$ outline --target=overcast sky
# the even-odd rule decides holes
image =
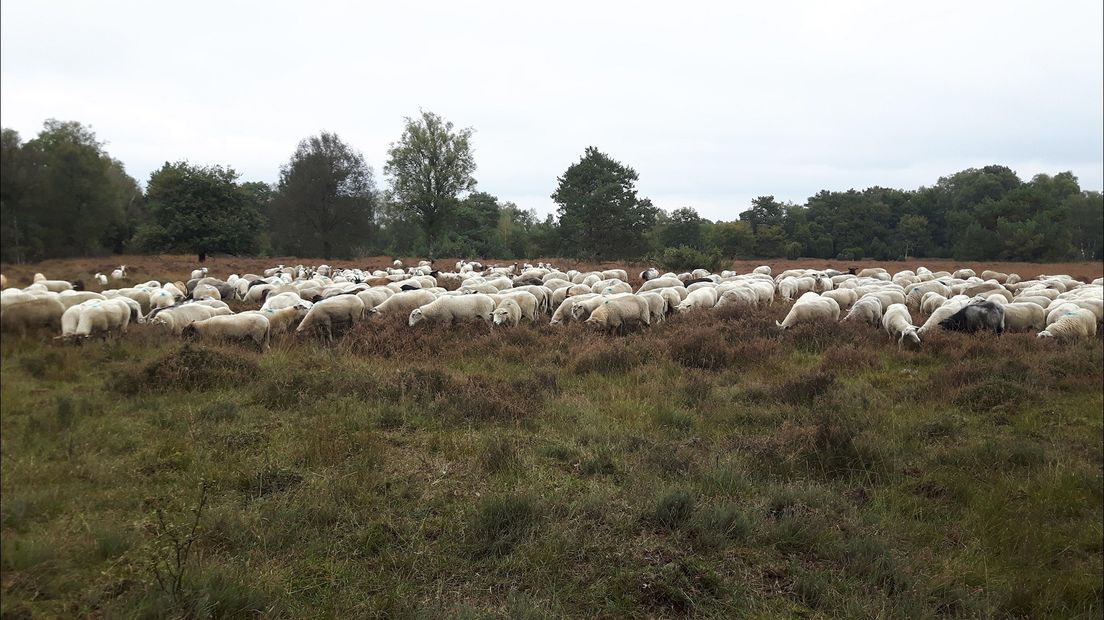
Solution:
[[[0,8],[0,121],[29,140],[47,118],[86,122],[140,182],[166,160],[231,165],[247,180],[274,182],[299,140],[324,129],[336,132],[365,155],[382,187],[387,146],[401,134],[402,118],[427,108],[462,126],[473,126],[478,188],[542,213],[551,212],[556,178],[591,144],[639,171],[639,191],[665,210],[690,205],[710,219],[733,219],[756,196],[766,194],[800,203],[820,189],[842,190],[878,185],[912,189],[966,167],[997,163],[1010,166],[1023,177],[1072,169],[1087,190],[1104,187],[1104,18],[1101,0],[1049,2],[808,2],[707,3],[519,2],[147,2],[4,0]]]

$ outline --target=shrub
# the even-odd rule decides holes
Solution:
[[[583,350],[574,360],[573,369],[576,374],[583,374],[594,372],[605,375],[609,375],[627,371],[644,363],[645,359],[641,352],[631,348],[619,341],[601,341]]]
[[[734,357],[733,351],[725,340],[713,330],[702,328],[692,332],[672,343],[669,350],[671,358],[678,363],[686,367],[713,370],[724,368],[732,364]]]
[[[811,406],[816,398],[828,392],[835,382],[835,376],[826,372],[816,371],[798,377],[782,384],[775,389],[776,397],[789,404]]]
[[[715,251],[708,253],[686,246],[681,246],[676,248],[667,248],[660,257],[658,261],[660,265],[669,270],[674,272],[687,271],[699,268],[707,269],[712,272],[719,269],[723,260],[719,252]]]
[[[247,384],[254,381],[261,373],[257,363],[243,354],[192,346],[186,343],[176,351],[160,358],[134,371],[120,371],[107,381],[109,389],[127,395],[167,390],[189,391]]]

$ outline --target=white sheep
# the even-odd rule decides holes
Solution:
[[[551,325],[559,325],[573,320],[572,311],[575,304],[601,296],[595,294],[586,294],[563,299],[552,315],[550,322]]]
[[[216,340],[252,340],[262,351],[267,349],[269,345],[271,327],[268,319],[263,314],[242,313],[233,315],[217,316],[191,323],[182,330],[182,336],[189,338],[194,338]]]
[[[99,272],[94,275],[94,280],[101,286],[105,286],[108,284],[108,280],[107,276]]]
[[[350,327],[362,320],[365,315],[365,309],[363,301],[355,295],[342,295],[314,303],[297,328],[296,333],[303,335],[318,332],[329,341],[333,340],[335,326]]]
[[[87,337],[99,333],[107,334],[113,332],[126,333],[131,317],[131,308],[125,300],[120,298],[101,300],[93,299],[71,307],[63,314],[61,319],[62,333],[61,338]]]
[[[432,291],[424,290],[412,290],[394,294],[368,311],[372,316],[392,315],[409,316],[410,312],[435,300],[436,296]]]
[[[920,339],[917,333],[917,329],[913,324],[908,308],[905,304],[892,304],[884,312],[882,318],[882,326],[886,333],[896,340],[899,348],[906,340],[916,345],[920,345]]]
[[[223,298],[217,287],[207,284],[197,284],[192,292],[192,298],[196,300],[211,299],[221,300]]]
[[[834,299],[841,308],[841,310],[850,308],[859,298],[859,293],[855,289],[845,288],[838,288],[840,289],[827,290],[821,293],[821,296]]]
[[[630,326],[650,325],[650,309],[647,301],[635,294],[606,298],[603,303],[593,310],[585,322],[587,324],[621,332]]]
[[[1039,305],[1032,303],[1025,303],[1016,302],[1003,305],[1005,329],[1012,331],[1039,331],[1046,328],[1046,311]]]
[[[676,306],[676,312],[683,313],[699,309],[707,309],[712,308],[717,304],[718,294],[716,288],[708,287],[706,288],[700,288],[689,292],[685,299]]]
[[[807,292],[796,302],[782,322],[775,322],[782,331],[797,324],[829,320],[835,321],[839,319],[840,309],[838,303],[833,299],[826,297],[822,297],[818,294],[813,292]]]
[[[859,320],[876,326],[880,325],[883,314],[882,303],[875,297],[863,297],[855,302],[848,313],[844,318],[843,321]]]
[[[1054,322],[1050,323],[1045,330],[1038,333],[1037,337],[1047,338],[1070,339],[1081,337],[1091,337],[1096,335],[1097,329],[1097,321],[1095,316],[1089,309],[1077,308],[1068,310],[1059,315]]]
[[[200,279],[205,277],[208,272],[208,267],[201,267],[203,268],[196,269],[191,272],[191,279]]]
[[[490,296],[482,294],[472,294],[468,295],[448,296],[439,297],[427,304],[411,311],[408,320],[408,325],[413,326],[423,321],[451,324],[481,320],[488,324],[492,324],[492,315],[495,308],[495,302]]]
[[[33,329],[47,328],[55,331],[60,328],[61,318],[66,309],[56,295],[49,296],[18,298],[11,302],[6,302],[0,305],[0,331],[22,333]]]
[[[513,298],[505,298],[499,302],[492,314],[493,318],[493,322],[495,326],[503,325],[510,327],[516,327],[519,323],[522,314],[522,310],[519,304]]]

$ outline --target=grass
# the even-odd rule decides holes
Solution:
[[[67,346],[36,337],[4,338],[0,346],[0,498],[0,606],[5,617],[304,617],[563,617],[983,616],[1098,617],[1104,610],[1103,346],[1100,338],[1061,345],[1024,335],[935,334],[918,351],[898,350],[879,330],[855,325],[810,326],[782,334],[768,328],[785,308],[683,317],[617,339],[575,326],[522,325],[517,331],[409,329],[397,321],[361,325],[332,346],[279,337],[264,356],[243,347],[186,345],[138,327],[126,338]],[[200,485],[208,490],[176,596],[165,594],[151,570],[171,560],[164,532],[191,525]]]

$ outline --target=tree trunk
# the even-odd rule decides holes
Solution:
[[[207,257],[207,253],[204,251],[200,251],[198,254],[198,262],[202,264],[206,261]]]

